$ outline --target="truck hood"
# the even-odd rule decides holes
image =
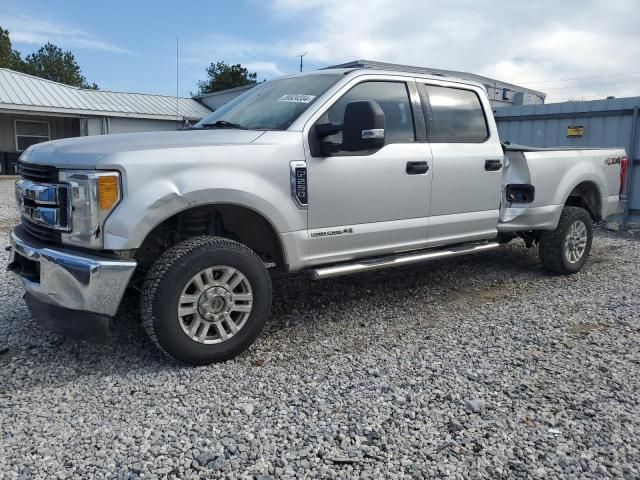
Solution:
[[[210,130],[195,130],[116,134],[72,138],[52,141],[35,145],[26,150],[21,157],[21,161],[64,167],[81,168],[92,168],[107,162],[116,155],[127,152],[175,149],[228,145],[245,145],[253,142],[266,132],[256,131],[228,129],[212,129]]]

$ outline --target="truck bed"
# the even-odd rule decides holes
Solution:
[[[624,149],[562,148],[540,148],[509,144],[503,144],[505,159],[500,219],[498,230],[504,232],[535,230],[551,230],[555,229],[563,207],[567,202],[571,203],[572,193],[589,191],[593,206],[591,213],[594,220],[601,220],[618,213],[621,188],[621,165],[627,161]],[[533,200],[526,202],[509,201],[506,194],[508,185],[531,185],[534,190]]]

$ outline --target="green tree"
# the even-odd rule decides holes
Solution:
[[[239,64],[233,65],[229,65],[223,62],[212,63],[206,69],[208,79],[203,81],[198,81],[198,94],[203,94],[256,83],[257,73],[250,72]]]
[[[12,48],[9,32],[0,27],[0,67],[7,68],[65,84],[84,88],[97,89],[96,83],[88,84],[73,54],[69,51],[64,51],[55,45],[48,43],[36,52],[28,56],[23,60],[19,52]]]
[[[0,27],[0,68],[7,68],[18,71],[25,71],[26,67],[21,57],[19,52],[13,49],[8,31]]]
[[[73,86],[94,89],[99,87],[95,84],[88,84],[85,77],[82,74],[80,67],[77,63],[73,54],[69,51],[64,51],[60,48],[50,43],[48,43],[36,52],[27,56],[25,60],[28,72],[33,75],[43,78]]]

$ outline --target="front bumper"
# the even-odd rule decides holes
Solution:
[[[30,297],[44,304],[69,310],[85,312],[111,317],[116,314],[125,290],[136,267],[136,262],[132,260],[123,260],[115,256],[107,257],[47,245],[28,235],[20,225],[11,230],[10,241],[12,249],[9,260],[9,269],[13,271],[17,279],[22,283]]]

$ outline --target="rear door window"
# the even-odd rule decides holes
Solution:
[[[479,97],[474,91],[456,88],[429,85],[425,85],[428,101],[425,106],[426,112],[427,132],[428,140],[432,143],[483,143],[488,137],[488,127],[482,106]]]

